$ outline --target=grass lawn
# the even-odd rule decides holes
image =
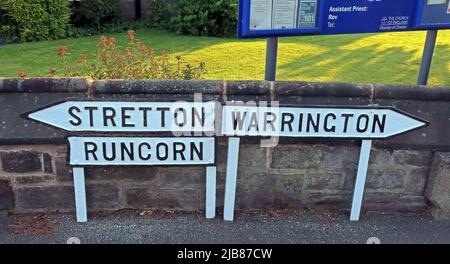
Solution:
[[[412,84],[416,82],[426,32],[401,32],[395,33],[297,37],[281,38],[279,50],[278,80],[357,82]],[[264,79],[265,40],[245,40],[181,36],[157,30],[142,30],[137,33],[137,38],[141,39],[146,45],[160,51],[167,50],[173,55],[183,55],[188,62],[205,62],[208,69],[205,79],[227,79],[231,80]],[[98,36],[81,38],[8,45],[0,47],[0,76],[7,77],[17,76],[17,72],[20,67],[31,76],[48,76],[50,67],[60,67],[56,48],[67,44],[71,58],[75,61],[80,53],[92,54],[97,44]],[[450,30],[441,30],[439,35],[430,77],[430,85],[441,86],[450,86]],[[115,34],[120,45],[126,45],[127,33]]]

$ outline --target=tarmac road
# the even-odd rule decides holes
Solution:
[[[346,214],[327,216],[320,216],[309,214],[294,215],[284,214],[277,215],[259,214],[238,214],[234,222],[226,222],[222,220],[220,215],[212,220],[206,220],[201,214],[160,215],[152,213],[144,212],[142,217],[139,213],[127,213],[107,215],[92,215],[87,223],[76,223],[72,214],[65,214],[32,216],[0,215],[0,243],[67,243],[68,238],[75,237],[83,243],[190,243],[197,244],[220,243],[268,243],[272,244],[285,243],[346,243],[365,244],[370,237],[376,237],[383,243],[450,243],[450,221],[437,221],[425,216],[373,215],[363,215],[360,222],[350,222]]]

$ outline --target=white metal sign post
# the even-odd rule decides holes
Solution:
[[[360,212],[372,143],[372,139],[383,139],[414,130],[429,125],[426,121],[389,107],[316,107],[295,108],[287,107],[265,107],[234,105],[223,106],[222,115],[222,134],[230,137],[243,136],[298,137],[337,138],[362,139],[362,144],[352,206],[351,217],[352,222],[359,220]],[[237,155],[239,151],[239,139],[230,138],[228,152],[227,177],[226,181],[224,215],[225,220],[232,221],[233,217],[237,171]]]
[[[224,207],[224,220],[231,221],[233,220],[234,216],[235,197],[236,189],[237,178],[238,162],[240,138],[236,137],[231,137],[228,141],[227,163],[226,176],[225,188]]]
[[[363,140],[361,146],[359,161],[358,166],[357,175],[354,189],[353,200],[352,204],[350,220],[353,221],[357,221],[359,220],[364,190],[368,168],[372,143],[372,140]]]
[[[200,137],[205,133],[215,133],[215,103],[165,102],[95,101],[67,101],[27,114],[30,119],[62,129],[77,132],[112,132],[116,133],[131,132],[147,133],[154,132],[171,132],[177,137],[69,137],[70,153],[70,165],[74,166],[73,171],[77,222],[87,222],[87,213],[84,166],[132,165],[137,166],[174,165],[206,165],[206,218],[215,218],[216,197],[215,137]],[[199,137],[178,137],[192,134]]]

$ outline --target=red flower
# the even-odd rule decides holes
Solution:
[[[134,43],[135,35],[135,31],[133,30],[128,30],[128,33],[127,31],[130,41],[130,43]]]
[[[63,57],[64,56],[67,54],[67,50],[68,50],[67,46],[62,46],[58,48],[58,52],[59,56]]]
[[[20,69],[19,68],[18,75],[20,78],[24,78],[27,77],[28,74],[24,71]]]
[[[108,38],[104,36],[101,36],[99,39],[99,43],[104,44],[108,41]]]
[[[111,49],[115,46],[116,40],[114,37],[110,37],[108,40],[107,38],[108,42],[108,48]]]

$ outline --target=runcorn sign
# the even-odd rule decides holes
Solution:
[[[215,145],[215,141],[213,137],[176,137],[172,138],[162,137],[158,138],[132,137],[69,137],[70,151],[70,164],[76,166],[84,165],[88,166],[97,165],[118,165],[122,166],[127,165],[138,165],[142,166],[157,165],[213,165],[215,160],[214,149]]]

